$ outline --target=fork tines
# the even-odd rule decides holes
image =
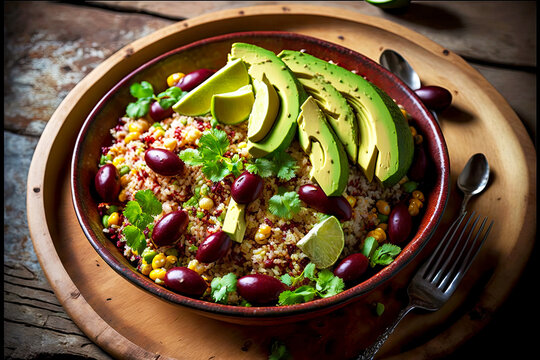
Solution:
[[[467,212],[461,214],[451,226],[428,260],[418,272],[423,272],[422,277],[435,285],[443,292],[452,291],[454,286],[459,282],[468,269],[489,233],[493,224],[492,220],[486,230],[485,226],[488,219],[485,217],[478,228],[476,228],[480,219],[479,215],[473,220],[475,216],[474,210],[462,226],[463,221],[467,218]]]

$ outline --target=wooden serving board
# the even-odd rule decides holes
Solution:
[[[255,30],[279,30],[297,32],[340,44],[376,60],[383,49],[392,48],[403,54],[420,74],[424,84],[440,85],[450,90],[454,98],[452,107],[439,115],[450,154],[452,185],[470,155],[483,152],[490,162],[492,174],[489,186],[482,195],[472,200],[469,207],[496,221],[490,236],[457,292],[441,310],[429,314],[418,312],[409,314],[381,350],[380,357],[390,359],[430,359],[450,353],[483,328],[506,298],[522,272],[533,246],[535,232],[536,198],[536,151],[521,122],[502,96],[475,70],[458,56],[419,34],[389,21],[333,8],[295,4],[248,7],[209,14],[174,24],[130,44],[105,61],[74,88],[54,113],[39,142],[29,171],[27,201],[29,228],[39,261],[57,297],[73,320],[89,338],[114,357],[125,359],[267,359],[271,341],[283,341],[295,359],[352,359],[391,322],[404,304],[404,289],[425,251],[396,277],[350,306],[323,317],[288,325],[261,327],[234,325],[202,317],[176,305],[167,303],[132,285],[111,269],[92,248],[79,226],[74,212],[69,188],[70,162],[76,136],[89,111],[116,82],[155,55],[203,38],[231,32]],[[461,201],[461,195],[453,184],[450,200],[438,234],[442,233],[455,215]],[[373,305],[377,301],[383,303],[386,309],[381,317],[374,314]]]

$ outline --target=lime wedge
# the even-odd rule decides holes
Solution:
[[[236,59],[229,62],[223,67],[177,102],[172,107],[174,111],[180,114],[189,116],[204,115],[210,112],[211,102],[213,95],[218,94],[235,91],[241,87],[250,84],[250,78],[248,74],[246,66],[240,59]]]
[[[318,223],[296,244],[309,258],[313,262],[317,268],[322,269],[326,268],[334,264],[338,259],[344,247],[344,234],[339,221],[336,217],[331,216]]]
[[[221,123],[226,124],[236,124],[247,120],[252,110],[254,102],[254,97],[252,85],[246,85],[232,92],[217,94],[213,95],[211,102],[211,113],[214,118]]]

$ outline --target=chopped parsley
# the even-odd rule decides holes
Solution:
[[[215,302],[222,303],[227,303],[228,295],[236,290],[237,278],[234,273],[230,273],[221,277],[216,277],[212,280],[211,285],[211,295]]]
[[[285,192],[285,188],[279,188],[278,193],[270,198],[268,204],[268,208],[271,213],[276,216],[286,219],[290,219],[301,210],[301,202],[298,193],[294,191],[289,192]]]
[[[224,155],[228,149],[229,143],[226,132],[222,130],[214,128],[204,131],[199,140],[199,145],[198,149],[187,149],[180,152],[179,157],[187,164],[191,166],[202,166],[202,172],[207,178],[214,182],[220,181],[231,173],[235,176],[239,176],[243,168],[243,163],[238,154],[236,154],[231,158],[225,157]]]
[[[133,249],[140,255],[146,247],[146,238],[143,232],[147,229],[152,230],[154,217],[160,214],[162,210],[162,205],[151,190],[140,190],[135,195],[135,200],[129,201],[123,211],[124,217],[128,220],[131,225],[126,226],[122,232],[126,240],[127,245]]]
[[[157,101],[164,110],[169,108],[188,93],[175,86],[169,88],[156,96],[152,85],[148,81],[143,81],[140,83],[135,83],[130,86],[130,92],[133,97],[137,98],[137,101],[129,104],[126,109],[126,114],[131,118],[137,118],[144,117],[149,111],[152,101]]]
[[[245,169],[251,173],[256,174],[264,178],[267,177],[275,176],[282,180],[288,181],[296,176],[295,172],[298,168],[296,160],[284,150],[280,152],[275,152],[270,154],[265,157],[255,159],[253,163],[247,165]]]
[[[289,305],[307,302],[312,300],[316,297],[326,298],[337,294],[343,291],[345,286],[343,280],[335,275],[328,269],[324,269],[315,276],[315,266],[313,263],[309,263],[301,274],[294,278],[287,274],[282,275],[280,279],[286,285],[293,287],[297,284],[302,282],[306,279],[311,280],[310,284],[303,285],[293,290],[286,290],[279,295],[279,305]],[[316,283],[312,287],[311,283]]]

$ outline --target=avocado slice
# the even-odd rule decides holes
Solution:
[[[328,122],[342,143],[350,160],[356,164],[358,153],[358,128],[356,116],[344,97],[338,90],[322,77],[316,75],[307,77],[296,77],[309,95],[313,96],[319,106],[326,116]],[[298,62],[291,62],[283,59],[287,66],[296,74],[301,74],[301,67],[304,67]]]
[[[229,62],[215,73],[177,102],[172,107],[174,111],[180,114],[190,116],[204,115],[210,112],[212,97],[216,94],[232,92],[246,85],[249,85],[251,80],[247,72],[246,65],[239,59]]]
[[[406,121],[398,106],[386,93],[360,76],[334,64],[329,63],[306,53],[296,51],[284,50],[278,56],[290,65],[298,63],[299,66],[294,66],[295,75],[300,78],[313,77],[317,75],[321,76],[336,88],[345,98],[354,111],[358,121],[359,135],[358,143],[359,147],[357,161],[370,182],[375,177],[386,186],[392,186],[404,177],[412,162],[414,150],[414,144],[410,130]]]
[[[249,140],[253,142],[257,142],[261,140],[270,132],[278,113],[280,104],[279,103],[279,99],[276,91],[272,85],[268,80],[264,73],[261,81],[260,81],[252,77],[252,81],[255,92],[255,100],[248,121],[248,131],[247,135]]]
[[[348,158],[342,144],[332,130],[328,123],[324,114],[318,106],[314,98],[310,96],[301,107],[302,110],[298,119],[299,135],[299,142],[302,148],[309,156],[312,166],[310,177],[317,182],[327,196],[341,196],[347,185],[349,174]]]
[[[291,143],[296,132],[297,125],[296,121],[300,112],[300,106],[305,100],[307,96],[304,90],[288,67],[273,52],[251,44],[241,43],[233,43],[229,59],[242,59],[248,66],[248,73],[252,78],[262,81],[263,74],[266,75],[271,84],[276,88],[281,105],[279,111],[271,130],[262,140],[255,142],[248,140],[248,151],[254,157],[258,158],[274,152],[287,149]]]
[[[223,224],[222,229],[232,240],[242,244],[246,229],[245,212],[246,204],[237,204],[231,196]]]

